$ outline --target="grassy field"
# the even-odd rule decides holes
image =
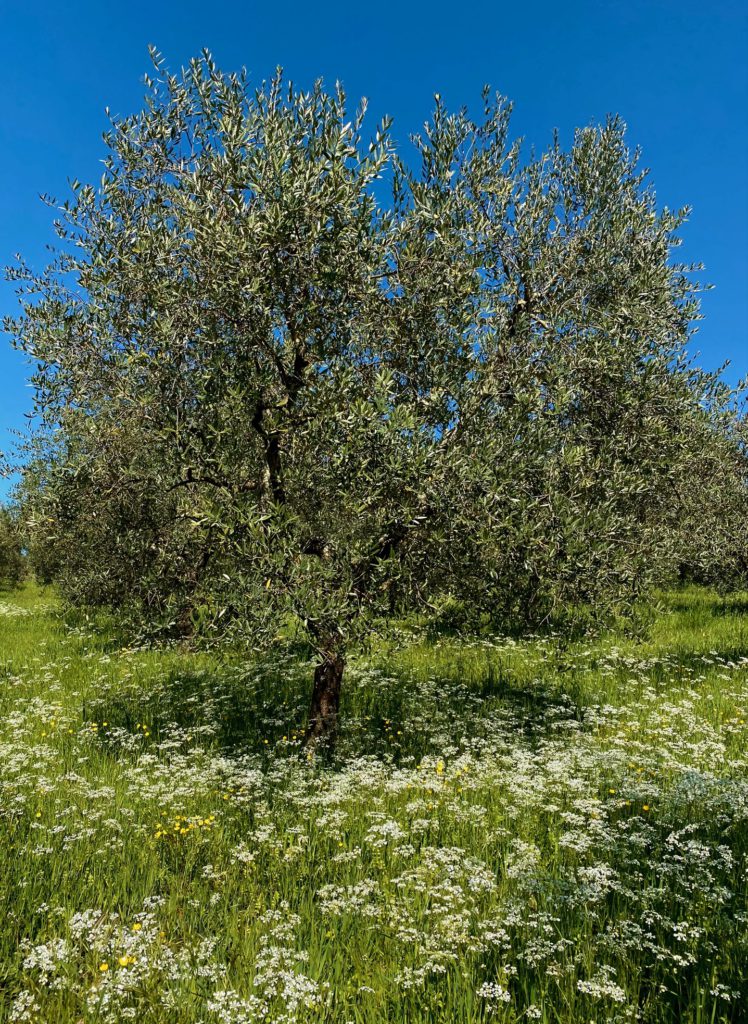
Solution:
[[[343,733],[334,762],[310,755],[300,743],[309,686],[309,668],[286,655],[263,665],[224,655],[122,648],[104,625],[64,619],[48,594],[31,589],[0,595],[0,1020],[64,1024],[92,1022],[403,1024],[474,1022],[736,1022],[748,1020],[748,595],[721,598],[697,589],[666,595],[647,630],[636,638],[621,631],[570,642],[555,636],[402,642],[355,662],[348,673]]]

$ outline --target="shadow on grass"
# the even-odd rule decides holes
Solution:
[[[95,699],[86,703],[83,717],[106,727],[113,736],[112,753],[116,756],[118,728],[148,740],[143,746],[173,740],[196,742],[235,757],[244,753],[298,753],[303,741],[313,670],[310,661],[288,655],[247,664],[226,661],[195,668],[195,656],[182,655],[172,665],[160,669],[157,662],[125,679],[115,677],[100,686]],[[345,677],[338,742],[330,757],[334,763],[358,756],[372,756],[399,764],[441,753],[446,748],[461,749],[468,740],[493,735],[497,727],[506,728],[532,745],[544,738],[559,719],[581,719],[584,708],[557,689],[557,680],[527,682],[506,666],[487,661],[479,674],[466,683],[457,664],[455,670],[419,679],[403,668],[353,661]]]
[[[399,764],[464,746],[470,740],[502,727],[533,747],[568,722],[583,722],[588,707],[614,698],[630,685],[698,685],[700,675],[721,670],[710,653],[678,646],[678,637],[663,657],[641,655],[641,670],[635,653],[612,669],[605,652],[588,651],[581,657],[564,642],[505,653],[455,645],[454,650],[425,645],[396,653],[351,659],[344,678],[339,737],[333,760],[369,755]],[[297,653],[277,652],[265,660],[246,661],[236,652],[223,656],[166,650],[162,664],[156,651],[128,679],[111,679],[85,708],[85,717],[138,734],[147,731],[152,742],[190,735],[195,741],[234,756],[244,753],[298,752],[303,742],[313,671],[311,661]],[[722,659],[737,663],[748,651],[733,635],[714,647]],[[111,640],[104,629],[86,646],[111,653]],[[692,607],[684,593],[684,608]]]
[[[676,626],[665,657],[641,655],[642,671],[636,667],[637,651],[613,669],[605,649],[581,652],[568,635],[549,634],[530,638],[507,653],[496,648],[482,649],[480,636],[464,642],[443,630],[432,642],[405,648],[402,655],[385,650],[366,659],[352,657],[344,678],[339,737],[335,758],[373,756],[399,762],[432,754],[498,727],[505,727],[534,746],[567,721],[581,722],[589,705],[623,696],[622,689],[641,682],[659,687],[696,681],[699,675],[720,668],[711,663],[690,622],[684,630]],[[177,732],[230,754],[299,749],[304,735],[313,671],[310,661],[299,652],[276,652],[264,660],[248,661],[230,650],[223,655],[183,652],[178,648],[167,649],[161,662],[159,652],[150,652],[129,679],[111,679],[86,708],[86,718],[119,726],[131,733],[147,731],[153,740],[168,739]],[[705,628],[717,617],[748,614],[748,595],[721,596],[686,589],[667,596],[666,607],[674,613],[702,620]],[[87,650],[115,656],[123,641],[112,616],[71,612],[64,618],[68,628],[79,629]],[[722,659],[737,662],[748,652],[737,634],[723,639],[708,637]],[[695,648],[686,646],[693,635]]]
[[[277,743],[302,728],[308,693],[305,666],[298,664],[269,665],[261,662],[248,666],[228,663],[201,668],[191,666],[189,655],[184,655],[180,664],[173,665],[164,671],[151,670],[126,682],[115,679],[101,689],[95,700],[88,703],[85,709],[85,718],[137,734],[147,732],[154,741],[188,734],[204,744],[231,752],[258,751]]]
[[[719,594],[712,591],[698,590],[694,591],[684,590],[675,592],[667,598],[667,608],[677,613],[684,614],[702,615],[705,619],[719,617],[740,617],[748,614],[748,593],[742,592],[727,594]]]
[[[471,656],[468,666],[458,659],[446,669],[443,664],[429,672],[416,672],[390,665],[369,671],[366,685],[349,688],[344,705],[347,727],[356,726],[356,735],[351,737],[351,747],[373,755],[381,755],[383,751],[396,762],[442,753],[446,749],[460,750],[473,740],[492,739],[501,731],[534,746],[551,735],[561,720],[582,721],[587,702],[572,678],[562,678],[552,672],[543,675],[527,664],[508,664],[499,658],[486,657],[478,660]]]

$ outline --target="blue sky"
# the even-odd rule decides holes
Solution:
[[[369,98],[372,124],[387,112],[395,117],[394,135],[404,139],[428,117],[437,90],[451,107],[476,104],[486,81],[515,102],[514,133],[543,148],[557,127],[566,142],[574,129],[618,111],[628,123],[630,142],[640,145],[662,205],[694,207],[682,250],[682,258],[705,263],[703,278],[716,286],[704,299],[705,320],[693,345],[705,367],[732,360],[726,377],[734,381],[748,371],[748,6],[738,0],[631,0],[587,2],[432,3],[384,0],[373,5],[336,2],[272,4],[230,0],[215,5],[189,0],[134,0],[125,6],[82,0],[74,4],[37,0],[1,0],[0,5],[0,97],[0,265],[8,264],[18,251],[38,267],[44,263],[44,245],[52,240],[51,213],[37,198],[42,191],[65,199],[68,179],[99,180],[105,105],[122,115],[140,108],[143,75],[149,68],[147,45],[154,42],[174,70],[206,46],[227,71],[245,65],[256,80],[269,76],[279,63],[300,86],[318,77],[343,81],[353,105],[363,94]],[[9,448],[31,402],[22,360],[0,337],[0,450]],[[17,303],[11,286],[1,283],[0,314],[12,313]]]

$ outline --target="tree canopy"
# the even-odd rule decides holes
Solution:
[[[24,310],[5,327],[38,366],[33,377],[42,426],[21,489],[34,550],[73,599],[135,609],[138,619],[167,631],[239,632],[259,647],[292,621],[319,654],[309,725],[314,736],[334,729],[346,650],[381,616],[433,605],[447,595],[491,616],[538,622],[571,606],[613,607],[667,577],[686,559],[681,539],[687,497],[693,516],[704,493],[694,485],[693,455],[714,442],[732,468],[736,496],[745,490],[744,447],[722,420],[731,398],[717,376],[692,367],[685,347],[698,314],[697,285],[673,256],[686,211],[661,210],[618,119],[579,130],[567,151],[556,138],[542,155],[523,158],[521,144],[510,139],[510,106],[486,90],[481,118],[447,110],[441,99],[405,158],[386,119],[367,137],[364,104],[350,116],[342,89],[298,91],[280,75],[253,91],[245,74],[223,74],[206,54],[176,76],[165,72],[159,57],[143,111],[110,124],[104,173],[98,186],[73,183],[74,198],[60,207],[58,256],[42,274],[15,267]]]

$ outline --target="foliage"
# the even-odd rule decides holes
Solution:
[[[748,593],[722,597],[694,589],[664,595],[646,637],[610,632],[585,638],[484,636],[434,644],[378,642],[370,658],[352,658],[343,704],[344,726],[333,761],[302,747],[308,665],[282,655],[248,664],[243,654],[122,648],[103,619],[61,616],[46,593],[27,588],[0,603],[0,891],[2,895],[0,1020],[90,1024],[237,1024],[265,1020],[295,1024],[507,1024],[611,1021],[653,1024],[740,1024],[748,982],[746,911],[748,838]]]
[[[8,509],[0,507],[0,586],[9,584],[13,586],[18,585],[25,575],[25,563],[20,535],[16,521]]]
[[[748,578],[748,420],[730,389],[723,389],[715,395],[710,415],[701,415],[695,422],[684,475],[679,484],[679,517],[678,532],[681,577],[727,591],[745,586]]]
[[[433,117],[414,141],[418,167],[405,165],[384,122],[368,143],[363,134],[364,106],[349,120],[343,90],[296,92],[280,75],[253,93],[244,74],[222,75],[207,54],[176,77],[158,71],[142,113],[112,123],[101,186],[74,184],[74,200],[61,206],[59,256],[41,276],[16,267],[24,309],[6,328],[39,366],[33,380],[45,429],[26,473],[26,515],[67,594],[78,601],[111,604],[165,630],[242,631],[258,647],[294,621],[321,655],[311,720],[333,720],[346,650],[381,617],[449,598],[505,621],[537,622],[573,606],[606,610],[666,578],[677,563],[678,484],[687,477],[695,424],[718,383],[689,365],[683,349],[697,312],[696,287],[671,256],[685,213],[660,212],[617,119],[578,132],[568,153],[555,141],[543,155],[525,160],[509,136],[509,107],[486,91],[482,120],[448,112],[438,97]]]

